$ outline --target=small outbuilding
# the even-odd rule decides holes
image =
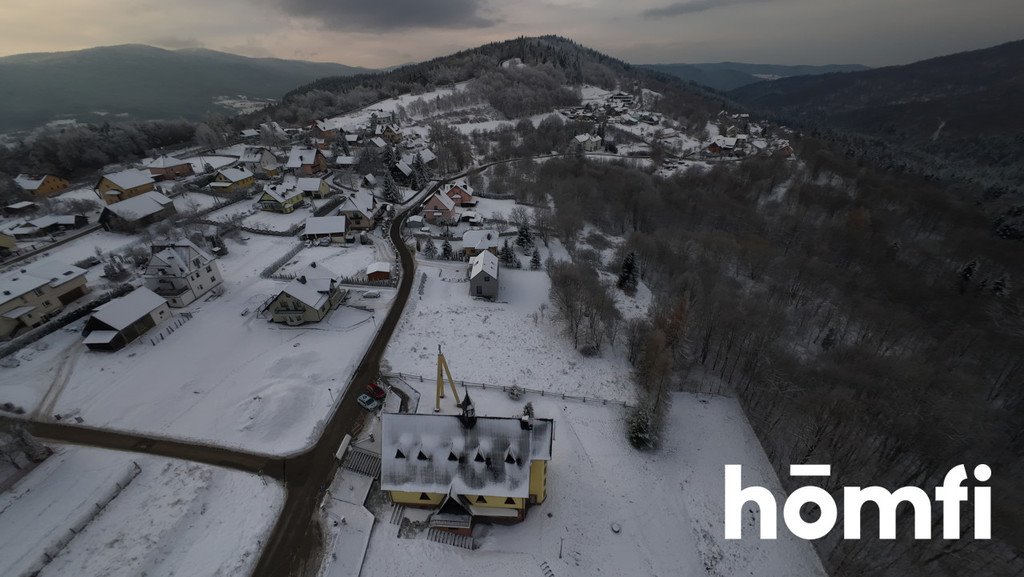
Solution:
[[[385,281],[391,279],[391,264],[386,262],[381,261],[372,263],[367,267],[366,271],[367,279],[370,281]]]
[[[170,310],[166,300],[147,288],[138,288],[126,295],[115,299],[95,309],[83,329],[84,343],[90,350],[115,351],[121,349],[160,323],[170,318]]]

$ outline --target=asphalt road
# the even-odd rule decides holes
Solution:
[[[351,381],[315,446],[304,453],[285,459],[283,463],[287,495],[284,506],[253,573],[253,577],[303,576],[309,568],[318,569],[322,543],[317,511],[318,506],[337,469],[337,464],[334,457],[344,436],[366,415],[356,400],[368,384],[377,378],[381,359],[403,312],[412,288],[415,275],[415,258],[401,237],[405,219],[417,203],[413,203],[395,218],[391,227],[390,235],[401,260],[402,274],[396,297],[378,332],[357,368]]]

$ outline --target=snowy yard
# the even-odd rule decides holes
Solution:
[[[218,204],[224,203],[225,199],[199,192],[184,192],[174,198],[173,201],[176,209],[179,214],[187,214],[210,208]]]
[[[471,551],[431,542],[423,538],[397,539],[398,527],[387,522],[390,506],[379,510],[362,574],[367,575],[425,574],[443,570],[447,575],[471,577],[480,574],[499,576],[544,575],[540,565],[545,562],[557,576],[630,575],[689,575],[783,577],[824,575],[812,546],[785,534],[777,541],[724,541],[722,498],[722,478],[725,464],[744,464],[745,482],[773,488],[781,502],[783,490],[735,400],[675,394],[661,450],[642,454],[629,446],[624,435],[623,408],[570,402],[532,395],[514,402],[498,391],[469,390],[479,414],[507,416],[519,413],[527,400],[532,402],[539,417],[555,418],[554,454],[548,469],[548,497],[543,504],[530,509],[524,522],[514,526],[480,525],[474,533],[479,549]],[[432,382],[413,382],[422,396],[419,412],[430,412],[433,401]],[[622,528],[618,534],[611,530],[613,522]]]
[[[272,528],[285,496],[278,483],[245,473],[169,459],[96,449],[64,446],[0,498],[0,574],[14,576],[24,574],[44,561],[44,552],[59,552],[39,573],[40,577],[75,575],[136,576],[168,576],[172,575],[242,577],[250,573],[258,557],[261,543]],[[99,512],[96,506],[116,495]],[[118,493],[117,482],[123,486],[128,485]],[[65,547],[58,546],[71,536]]]
[[[416,375],[432,375],[438,344],[444,349],[455,378],[487,383],[511,385],[632,402],[636,396],[630,367],[625,363],[623,350],[604,348],[603,357],[585,358],[573,348],[550,320],[551,310],[548,300],[550,281],[545,271],[501,269],[498,303],[470,298],[466,276],[467,264],[441,261],[420,261],[416,275],[425,273],[428,278],[423,297],[413,294],[385,356],[393,370]],[[551,246],[560,249],[556,241]],[[516,354],[510,354],[510,346]]]
[[[323,266],[342,277],[349,277],[365,273],[367,265],[382,260],[390,262],[393,258],[379,252],[374,245],[366,245],[354,244],[343,246],[313,247],[305,249],[301,252],[291,261],[278,271],[282,274],[295,274],[305,268],[313,262]]]
[[[289,329],[257,317],[258,306],[281,290],[285,283],[259,278],[259,272],[295,244],[296,240],[253,235],[245,245],[229,243],[229,254],[220,261],[227,291],[219,298],[198,301],[187,309],[195,316],[170,335],[160,326],[119,352],[105,353],[74,349],[69,363],[70,375],[53,409],[53,413],[75,413],[89,425],[204,441],[256,451],[279,454],[301,449],[315,436],[337,393],[347,385],[351,374],[376,331],[376,326],[393,299],[394,291],[384,290],[380,299],[362,299],[356,293],[351,302],[372,312],[342,305],[323,322]],[[15,369],[0,368],[0,377],[6,383],[17,379],[19,384],[12,394],[31,413],[60,374],[56,367],[64,350],[75,345],[79,336],[59,330],[40,341],[50,348],[32,354]],[[162,332],[166,337],[154,347],[149,340]],[[346,249],[327,247],[323,250],[342,254]]]
[[[228,156],[202,155],[181,159],[190,163],[195,174],[202,174],[208,172],[207,167],[215,171],[228,166],[236,162],[239,158]]]

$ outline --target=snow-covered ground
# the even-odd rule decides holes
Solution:
[[[511,385],[632,402],[636,397],[630,367],[625,363],[622,349],[605,349],[602,357],[584,359],[551,321],[552,310],[548,298],[550,282],[545,271],[501,269],[498,302],[474,299],[469,294],[469,284],[465,281],[467,263],[420,260],[416,275],[426,274],[427,281],[423,297],[412,294],[401,322],[384,356],[393,370],[416,375],[431,375],[435,369],[437,345],[441,344],[456,379],[504,385]],[[551,243],[556,258],[566,258],[560,245],[555,240]],[[542,259],[549,253],[541,246]]]
[[[177,212],[181,214],[186,214],[206,209],[225,202],[225,199],[199,192],[184,192],[173,199]]]
[[[346,246],[314,247],[308,248],[299,253],[292,261],[281,268],[279,272],[283,274],[296,274],[313,262],[323,266],[342,277],[349,277],[365,273],[367,265],[381,260],[389,262],[393,259],[381,253],[372,245],[365,245],[355,244]]]
[[[119,352],[107,353],[77,349],[72,356],[70,375],[52,410],[57,414],[75,413],[89,425],[191,439],[277,454],[300,450],[316,435],[339,390],[343,390],[393,298],[394,290],[383,290],[380,299],[363,299],[355,294],[351,302],[374,312],[342,305],[323,322],[290,329],[257,317],[258,306],[281,290],[283,282],[259,278],[260,271],[295,245],[295,239],[251,235],[245,245],[229,242],[229,254],[220,260],[226,291],[222,297],[196,302],[187,309],[194,317],[169,334],[160,326]],[[24,360],[16,369],[0,368],[0,380],[7,384],[7,377],[29,376],[14,394],[30,413],[58,378],[56,366],[62,351],[75,344],[76,335],[59,330],[40,341],[50,348]],[[149,340],[164,335],[154,347]]]
[[[230,156],[201,155],[182,159],[183,160],[190,163],[195,174],[202,174],[207,172],[207,165],[215,171],[237,162],[238,158]]]
[[[245,473],[169,459],[88,448],[58,447],[57,452],[25,477],[14,488],[0,496],[0,574],[14,577],[39,568],[47,552],[56,556],[37,573],[42,577],[75,575],[134,576],[194,576],[241,577],[249,574],[258,558],[261,545],[274,524],[284,498],[283,488],[273,481]]]
[[[548,467],[547,498],[543,504],[530,509],[524,522],[514,526],[479,525],[474,535],[479,549],[470,551],[417,538],[397,538],[397,527],[386,520],[391,508],[380,507],[364,565],[363,575],[427,574],[435,572],[468,577],[483,574],[499,576],[544,575],[540,565],[545,562],[557,576],[630,575],[685,575],[791,577],[825,575],[811,545],[785,534],[775,541],[763,541],[755,537],[733,542],[724,540],[722,497],[724,464],[744,464],[744,482],[772,488],[780,502],[785,494],[735,400],[675,393],[661,449],[655,452],[638,452],[627,444],[622,407],[565,401],[530,394],[515,402],[499,391],[470,389],[478,414],[500,416],[518,415],[527,400],[533,403],[537,416],[555,419],[554,451]],[[432,382],[409,381],[422,395],[419,412],[432,411]],[[621,528],[619,534],[612,531],[613,522]]]

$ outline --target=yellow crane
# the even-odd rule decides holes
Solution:
[[[462,405],[457,391],[456,386],[445,358],[441,350],[441,346],[438,344],[437,371],[436,393],[434,413],[440,412],[440,401],[444,396],[444,376],[447,376],[449,384],[457,405]]]

